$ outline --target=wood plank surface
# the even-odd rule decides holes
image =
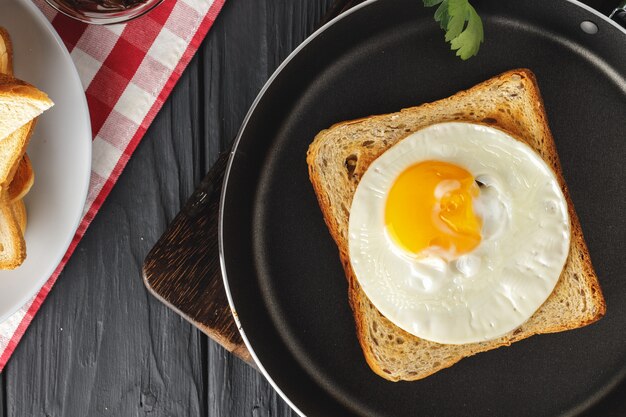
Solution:
[[[279,417],[295,415],[258,372],[230,354],[148,293],[142,282],[141,269],[144,258],[213,163],[234,137],[248,108],[273,70],[312,30],[332,0],[227,0],[222,13],[140,145],[8,364],[0,381],[0,416],[23,417],[142,416]],[[615,417],[626,411],[598,408],[599,415]]]

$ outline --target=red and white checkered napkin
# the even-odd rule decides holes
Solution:
[[[61,263],[36,296],[7,320],[0,324],[0,371],[2,370],[57,278],[121,173],[133,152],[216,18],[225,0],[166,0],[148,15],[126,24],[107,26],[86,25],[70,19],[58,13],[41,0],[34,0],[61,36],[77,68],[85,91],[90,112],[93,136],[93,147],[91,181],[82,220],[69,248]]]

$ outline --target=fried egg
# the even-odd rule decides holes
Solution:
[[[497,338],[520,326],[533,315],[553,291],[567,258],[570,244],[570,225],[566,201],[553,171],[530,147],[498,129],[478,124],[452,122],[432,125],[410,135],[386,151],[372,163],[363,176],[356,190],[351,207],[348,232],[350,262],[358,282],[370,300],[382,314],[399,327],[420,338],[444,344],[460,344],[485,341]]]

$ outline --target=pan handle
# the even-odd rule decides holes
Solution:
[[[619,24],[626,29],[626,0],[624,0],[617,6],[609,16],[610,18]]]
[[[206,176],[147,256],[143,265],[144,284],[156,297],[181,315],[226,349],[252,365],[253,361],[240,335],[230,310],[220,272],[218,241],[218,209],[223,179],[228,159],[229,153],[223,152]]]

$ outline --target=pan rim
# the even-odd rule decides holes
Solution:
[[[224,251],[224,232],[225,198],[228,191],[228,185],[235,155],[247,126],[259,103],[275,80],[284,69],[300,51],[330,27],[355,12],[379,1],[380,0],[366,0],[337,16],[316,30],[297,46],[281,63],[264,84],[251,105],[244,118],[232,145],[226,166],[220,196],[218,222],[218,241],[220,268],[223,283],[230,310],[240,335],[254,362],[264,377],[284,401],[301,417],[307,417],[289,398],[276,383],[260,361],[245,332],[239,318],[231,292],[226,269],[226,261]],[[617,29],[626,36],[626,29],[602,13],[578,0],[564,0],[567,2],[584,9]]]

